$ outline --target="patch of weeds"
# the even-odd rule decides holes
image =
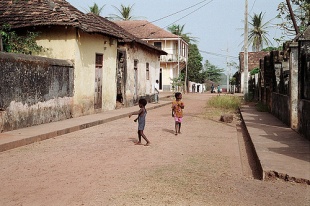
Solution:
[[[206,115],[209,117],[219,116],[224,113],[236,113],[238,109],[241,105],[242,101],[242,97],[233,96],[229,95],[224,95],[220,96],[215,96],[210,99],[207,103],[206,110]]]

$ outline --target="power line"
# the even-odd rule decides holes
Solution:
[[[185,11],[198,5],[208,0],[204,0],[200,2],[191,6],[176,12],[171,14],[155,20],[153,21],[150,22],[153,23],[160,20],[167,18],[181,12]]]
[[[208,2],[196,9],[184,16],[180,18],[168,25],[164,27],[159,29],[156,31],[151,33],[150,35],[152,35],[164,28],[168,28],[171,24],[172,25],[178,21],[188,16],[202,8],[207,5],[213,1],[215,0],[211,0]],[[201,3],[203,2],[201,2],[195,5],[195,6]]]
[[[235,59],[240,59],[238,57],[225,55],[223,54],[221,54],[210,52],[199,50],[199,52],[211,55],[215,56],[220,57],[226,58],[227,57]]]
[[[202,8],[207,5],[213,1],[215,0],[210,0],[210,1],[198,8],[186,15],[178,19],[172,23],[168,25],[165,27],[163,28],[166,28],[178,21],[188,16]]]
[[[173,13],[160,18],[153,21],[149,22],[145,24],[142,24],[138,26],[128,29],[128,30],[137,29],[135,28],[146,26],[148,24],[150,24],[161,20],[172,16],[174,15],[182,12],[197,6],[198,5],[203,3],[207,1],[208,0],[204,0],[202,1],[197,3],[184,9],[178,11]],[[185,18],[186,17],[196,11],[200,9],[206,5],[210,3],[215,0],[210,0],[210,1],[197,9],[190,13],[184,16],[177,20],[165,27],[161,28],[161,29],[165,28],[178,21],[181,19]],[[152,34],[156,33],[157,32],[153,32]]]
[[[249,13],[251,13],[253,9],[256,2],[256,0],[255,0]]]

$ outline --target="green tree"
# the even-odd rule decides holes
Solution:
[[[43,47],[38,45],[35,40],[39,34],[35,32],[31,32],[27,31],[25,35],[19,35],[14,31],[12,31],[10,26],[8,25],[3,25],[0,29],[0,36],[2,40],[3,47],[3,51],[13,53],[31,54],[36,53],[43,51]]]
[[[188,81],[193,81],[199,83],[204,83],[205,77],[205,75],[202,70],[203,69],[202,60],[203,59],[196,44],[191,44],[190,42],[189,47],[189,52],[188,61]],[[183,69],[182,72],[185,72]]]
[[[189,36],[192,34],[190,33],[185,33],[183,32],[184,28],[185,25],[180,25],[174,24],[170,26],[167,29],[167,30],[176,35],[180,36],[188,43],[193,42],[191,43],[196,42],[197,42],[197,38],[195,37]]]
[[[122,3],[120,8],[118,8],[115,6],[113,6],[117,11],[119,14],[111,14],[110,17],[111,19],[116,20],[121,20],[125,21],[137,18],[133,16],[132,17],[133,8],[134,4],[126,6],[125,7]]]
[[[94,5],[89,7],[89,13],[92,13],[97,15],[100,16],[102,11],[103,11],[103,9],[105,5],[103,5],[103,6],[99,8],[99,7],[95,2]]]
[[[300,33],[304,32],[310,23],[310,0],[291,0],[292,4],[292,7],[295,19]],[[285,36],[294,36],[296,35],[291,16],[286,1],[279,3],[278,7],[279,15],[278,13],[277,18],[282,19],[282,22],[279,24],[277,24],[282,30]]]
[[[212,64],[207,60],[206,60],[204,64],[204,69],[205,75],[207,79],[207,80],[211,81],[215,83],[217,83],[221,81],[221,76],[224,71],[224,69],[221,69]]]
[[[251,17],[251,21],[249,23],[250,25],[248,37],[249,43],[249,45],[252,45],[252,50],[255,51],[259,51],[264,48],[262,47],[266,44],[267,45],[271,44],[271,41],[270,41],[267,36],[268,34],[267,28],[268,30],[268,25],[270,24],[270,20],[265,23],[263,21],[264,16],[261,11],[261,13],[259,14],[253,14],[255,15]]]
[[[282,51],[283,50],[283,46],[278,46],[280,47],[267,47],[261,50],[264,51]]]

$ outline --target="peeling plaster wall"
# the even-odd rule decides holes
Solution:
[[[5,53],[0,52],[0,59],[1,70],[0,81],[0,131],[3,132],[31,126],[66,119],[72,117],[73,93],[74,86],[73,79],[74,70],[71,62],[63,60],[59,60],[26,55]]]
[[[102,111],[112,110],[115,109],[116,103],[116,67],[117,45],[116,40],[103,35],[86,33],[78,29],[69,27],[65,29],[62,27],[55,27],[40,29],[40,39],[36,42],[40,45],[48,49],[39,55],[51,58],[68,59],[73,60],[75,69],[74,78],[74,86],[75,84],[73,103],[74,101],[73,116],[76,117],[91,114],[97,112],[94,110],[95,88],[95,64],[96,54],[103,54],[102,85]]]
[[[127,53],[127,69],[126,92],[126,99],[127,101],[126,106],[130,106],[134,104],[134,86],[135,82],[134,75],[135,71],[134,70],[134,60],[137,59],[138,61],[138,86],[137,84],[138,90],[138,97],[145,97],[149,102],[154,100],[154,88],[156,80],[159,80],[160,64],[159,55],[149,52],[142,48],[136,45],[132,48],[129,44],[127,47],[123,47],[122,49],[126,49]],[[149,63],[149,79],[146,78],[146,63]]]

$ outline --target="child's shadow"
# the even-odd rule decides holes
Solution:
[[[144,145],[140,143],[141,144],[137,144],[138,142],[138,140],[134,138],[129,138],[129,141],[134,143],[136,145]]]
[[[164,132],[168,132],[169,133],[174,134],[175,131],[170,129],[163,129]]]

